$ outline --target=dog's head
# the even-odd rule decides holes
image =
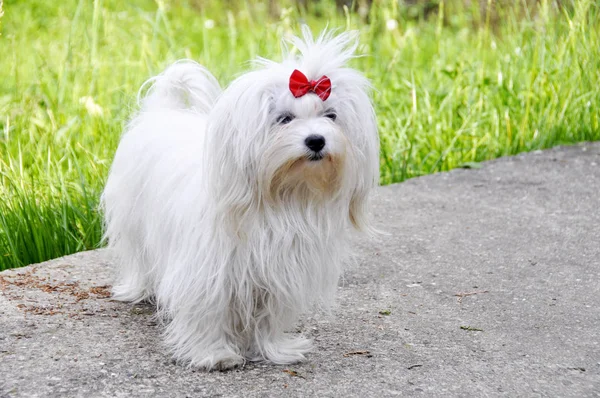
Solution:
[[[343,33],[337,36],[327,31],[314,40],[309,30],[304,28],[304,39],[296,38],[290,40],[300,54],[296,56],[287,51],[282,64],[260,59],[261,68],[241,76],[228,87],[219,99],[209,118],[209,147],[213,163],[217,170],[214,183],[221,187],[219,195],[226,202],[242,212],[253,205],[284,206],[291,201],[311,203],[317,205],[326,201],[341,201],[340,205],[348,206],[348,218],[356,228],[363,229],[367,226],[365,208],[369,191],[377,184],[379,173],[379,143],[374,112],[369,96],[369,83],[360,73],[344,66],[353,56],[357,46],[356,33]]]

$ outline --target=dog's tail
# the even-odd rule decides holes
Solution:
[[[162,74],[150,79],[143,84],[138,95],[138,102],[146,86],[152,85],[141,102],[142,111],[150,111],[164,109],[191,110],[206,114],[211,110],[217,98],[221,94],[221,89],[216,79],[206,68],[191,60],[179,60],[165,70]]]

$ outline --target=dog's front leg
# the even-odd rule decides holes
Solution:
[[[229,315],[226,309],[219,310],[215,308],[209,313],[205,313],[200,316],[191,307],[178,311],[169,324],[166,331],[166,340],[168,345],[172,347],[176,358],[181,360],[193,367],[198,367],[208,370],[228,370],[244,364],[245,360],[242,354],[244,344],[236,339],[236,333],[232,329]]]
[[[253,339],[253,350],[257,356],[254,360],[264,359],[276,364],[287,364],[301,362],[306,359],[305,354],[312,349],[312,344],[310,340],[300,336],[292,336],[286,332],[292,327],[297,315],[282,303],[285,303],[279,295],[271,293],[261,294],[261,297],[257,301],[254,317],[256,321]]]

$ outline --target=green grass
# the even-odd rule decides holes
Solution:
[[[520,2],[486,13],[477,8],[462,9],[457,2],[441,2],[439,12],[424,20],[415,9],[398,8],[396,1],[378,1],[365,24],[358,15],[341,13],[325,0],[313,4],[307,12],[288,6],[275,18],[263,3],[241,2],[229,10],[221,8],[217,0],[129,1],[104,0],[6,1],[0,27],[0,269],[23,265],[98,246],[101,235],[101,217],[97,210],[98,199],[126,118],[135,110],[137,90],[144,81],[178,58],[192,58],[206,65],[225,85],[248,66],[247,61],[258,55],[276,58],[280,55],[279,39],[287,33],[297,33],[300,21],[308,22],[315,32],[326,26],[361,30],[361,52],[367,55],[354,61],[353,66],[364,71],[376,89],[374,96],[381,134],[381,184],[386,184],[518,152],[600,138],[599,114],[600,94],[600,27],[597,2],[586,0],[565,3],[560,7],[546,1],[526,7]]]

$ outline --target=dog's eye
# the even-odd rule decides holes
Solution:
[[[326,117],[334,121],[337,119],[337,114],[332,110],[328,110],[324,115],[324,117]]]
[[[282,124],[287,124],[294,120],[295,116],[293,114],[289,113],[287,113],[280,115],[277,119],[277,123]]]

